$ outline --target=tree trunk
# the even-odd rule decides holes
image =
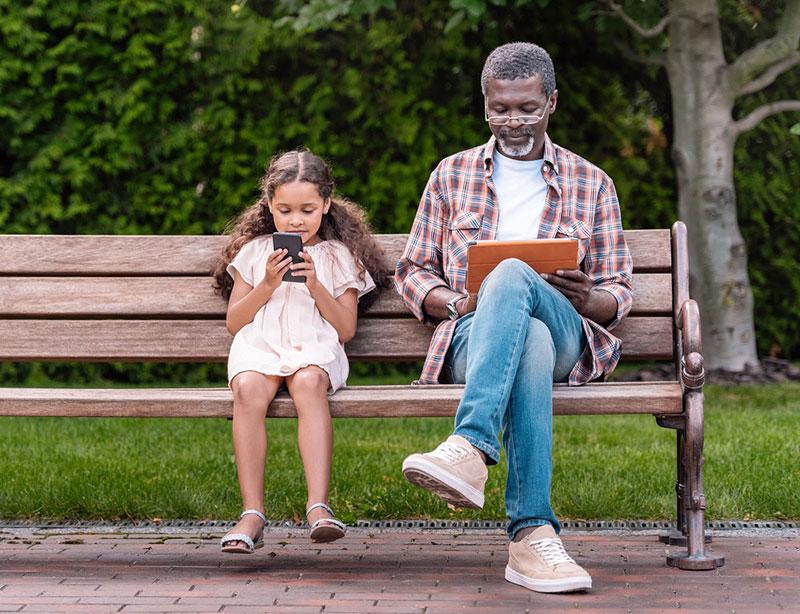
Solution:
[[[732,110],[735,97],[721,82],[721,71],[726,65],[721,40],[717,0],[669,0],[669,47],[667,53],[667,68],[671,91],[674,128],[673,157],[677,172],[680,217],[688,226],[692,296],[699,301],[702,312],[704,356],[707,368],[739,371],[758,366],[754,330],[752,293],[748,277],[746,249],[738,226],[733,171],[735,136],[733,129]]]

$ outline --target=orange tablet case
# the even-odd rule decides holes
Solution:
[[[539,273],[550,273],[560,269],[578,269],[578,239],[560,238],[558,239],[544,239],[509,241],[479,241],[471,243],[468,248],[467,292],[477,293],[483,280],[503,259],[516,258],[525,262]]]

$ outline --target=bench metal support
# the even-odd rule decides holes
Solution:
[[[684,415],[676,416],[656,416],[657,423],[662,427],[676,430],[676,481],[675,485],[676,499],[676,528],[658,535],[659,542],[669,545],[687,547],[688,543],[687,534],[688,534],[684,504],[686,491],[685,432],[685,419]],[[712,543],[712,536],[711,531],[705,531],[704,536],[705,544]]]
[[[685,570],[712,570],[725,564],[724,557],[706,551],[705,544],[710,541],[710,536],[706,534],[704,516],[706,506],[703,485],[703,445],[704,439],[703,416],[703,396],[702,389],[688,389],[684,395],[685,414],[680,416],[661,416],[656,419],[660,426],[676,429],[678,454],[676,491],[677,499],[678,527],[676,542],[682,538],[683,545],[669,540],[673,535],[662,536],[658,539],[666,543],[687,546],[687,554],[671,554],[667,556],[667,565]]]

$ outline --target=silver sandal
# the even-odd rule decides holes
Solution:
[[[263,537],[263,529],[254,541],[249,535],[242,533],[230,533],[221,538],[220,543],[221,551],[226,553],[251,554],[256,550],[264,546]],[[258,510],[252,509],[248,509],[241,512],[240,519],[247,515],[256,515],[261,519],[265,526],[267,522],[266,516]],[[231,542],[240,542],[239,544],[231,546],[225,546]]]
[[[332,516],[331,518],[322,518],[313,523],[310,527],[310,537],[312,542],[319,543],[326,543],[334,541],[344,537],[346,530],[346,525],[342,522],[335,518],[333,510],[326,503],[315,503],[306,510],[306,518],[313,509],[322,508]]]

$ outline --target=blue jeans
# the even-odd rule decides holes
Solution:
[[[445,378],[454,383],[465,383],[464,393],[456,413],[454,434],[461,436],[486,454],[488,464],[496,464],[499,459],[498,437],[501,432],[508,459],[508,472],[505,497],[509,537],[513,537],[522,528],[550,523],[558,533],[561,527],[551,508],[550,493],[552,470],[552,382],[565,381],[583,352],[586,342],[581,318],[567,298],[545,281],[525,263],[515,258],[500,263],[484,281],[479,291],[476,311],[459,318],[445,361]]]

